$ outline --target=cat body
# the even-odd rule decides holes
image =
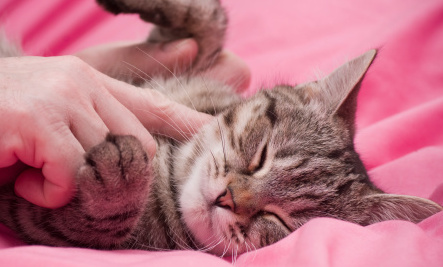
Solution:
[[[346,63],[324,78],[316,81],[294,86],[280,85],[258,92],[249,99],[242,99],[236,95],[233,89],[222,83],[205,79],[196,74],[216,61],[223,44],[227,20],[219,1],[184,1],[99,0],[101,4],[114,13],[125,12],[139,13],[141,18],[157,24],[149,39],[153,41],[168,41],[185,37],[195,37],[201,49],[194,69],[186,75],[169,79],[159,78],[149,85],[177,101],[197,110],[215,115],[215,119],[204,127],[190,139],[179,141],[156,135],[157,151],[155,158],[150,163],[139,141],[131,136],[108,135],[105,141],[91,149],[85,156],[85,163],[77,174],[77,194],[67,206],[54,210],[38,207],[14,195],[12,184],[0,187],[0,220],[27,242],[57,246],[75,246],[106,249],[130,248],[152,250],[190,249],[206,251],[219,255],[238,254],[271,244],[285,237],[311,219],[317,217],[330,217],[364,225],[390,219],[401,219],[416,222],[442,210],[438,204],[422,198],[385,194],[370,182],[368,175],[353,145],[356,99],[361,82],[377,51],[372,50]]]

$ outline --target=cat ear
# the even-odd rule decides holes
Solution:
[[[338,116],[345,121],[352,133],[354,132],[354,124],[357,101],[357,97],[361,82],[365,74],[376,56],[377,50],[371,50],[354,59],[349,61],[336,69],[330,74],[314,83],[318,94],[319,94],[323,105],[328,113]]]
[[[368,207],[364,209],[367,211],[365,223],[370,224],[387,220],[406,220],[417,223],[432,215],[437,213],[443,210],[441,206],[432,201],[418,197],[410,196],[387,194],[374,194],[366,196],[363,200],[363,205]]]

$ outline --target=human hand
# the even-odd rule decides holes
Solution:
[[[70,200],[74,186],[73,179],[77,169],[82,162],[84,151],[103,140],[108,130],[120,134],[131,134],[137,136],[145,146],[151,158],[155,152],[155,145],[150,135],[133,114],[137,115],[146,128],[180,139],[183,133],[190,135],[189,127],[197,129],[211,117],[188,109],[169,100],[155,91],[139,89],[100,74],[81,61],[72,57],[42,58],[25,57],[21,58],[1,59],[0,76],[4,86],[0,91],[1,113],[0,130],[0,184],[17,178],[15,188],[17,194],[38,205],[53,208],[62,206]],[[129,50],[134,51],[131,46],[119,46],[117,53],[114,46],[110,46],[101,52],[104,59],[114,58],[118,64],[122,59],[146,73],[166,71],[165,67],[189,66],[197,51],[197,44],[192,40],[173,43],[173,51],[164,50],[160,45],[147,47],[141,46],[141,50],[149,53],[156,63],[150,65],[138,56],[127,54]],[[230,53],[224,53],[213,72],[205,75],[233,83],[241,91],[247,87],[250,77],[249,70],[243,62]],[[84,52],[80,57],[102,72],[106,72],[98,63],[99,57],[88,57],[88,52]],[[191,125],[183,125],[183,119],[177,119],[177,114],[183,114]],[[148,116],[140,111],[149,109],[154,116]],[[119,68],[128,68],[126,64]],[[128,107],[120,105],[124,102]]]
[[[156,74],[167,75],[176,74],[185,71],[192,66],[192,60],[197,54],[198,47],[194,39],[186,39],[165,44],[151,43],[123,42],[111,43],[92,47],[79,52],[75,55],[102,73],[117,79],[129,79],[138,82],[143,82],[143,79],[148,79]],[[202,74],[203,76],[223,82],[232,86],[240,93],[244,91],[248,88],[251,78],[251,74],[249,68],[244,61],[234,54],[228,51],[224,50],[220,54],[218,59],[213,66]]]

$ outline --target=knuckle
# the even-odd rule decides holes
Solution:
[[[163,94],[161,92],[154,90],[149,90],[148,93],[148,100],[153,106],[154,110],[157,114],[158,115],[163,116],[161,115],[166,116],[173,115],[174,112],[173,107],[171,104],[171,100]]]
[[[68,67],[76,69],[80,68],[81,69],[87,69],[89,66],[82,60],[79,57],[71,55],[66,55],[68,56],[62,56],[62,59],[65,65]]]
[[[50,70],[43,73],[47,86],[56,92],[60,96],[66,99],[78,98],[80,94],[91,93],[92,89],[96,90],[100,88],[100,84],[97,80],[96,76],[92,68],[86,63],[76,56],[61,56],[59,63]]]
[[[92,67],[76,56],[68,55],[69,56],[64,56],[62,57],[63,63],[63,67],[61,68],[62,72],[62,78],[75,81],[76,82],[85,81],[83,80],[88,79],[95,78],[95,73]]]

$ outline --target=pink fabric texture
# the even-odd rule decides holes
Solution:
[[[443,205],[443,2],[439,0],[375,0],[371,1],[357,0],[297,0],[262,1],[248,0],[223,0],[231,18],[227,47],[243,58],[251,67],[253,78],[249,94],[263,86],[284,82],[299,83],[314,79],[321,73],[327,73],[345,61],[372,48],[379,48],[379,53],[362,86],[358,105],[356,146],[374,182],[388,193],[413,195],[431,199]],[[241,255],[236,261],[236,266],[443,266],[443,211],[417,224],[401,221],[388,221],[364,227],[332,219],[320,218],[309,222],[292,234],[274,245]],[[88,46],[109,41],[143,39],[149,27],[144,24],[135,16],[112,16],[98,9],[93,0],[70,1],[54,0],[37,1],[5,0],[0,3],[0,20],[9,34],[22,41],[25,51],[34,55],[58,55],[72,53]],[[233,266],[230,262],[205,253],[190,251],[156,252],[136,251],[101,251],[73,248],[56,248],[23,245],[6,227],[0,227],[0,266]]]

